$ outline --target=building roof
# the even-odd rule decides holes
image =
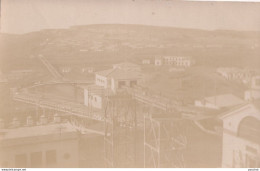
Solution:
[[[241,104],[235,106],[226,111],[220,115],[219,116],[220,119],[223,119],[232,115],[233,113],[233,111],[238,111],[242,109],[242,108],[253,107],[260,112],[260,100],[255,101],[250,103],[249,102],[245,102]]]
[[[123,69],[115,68],[116,69],[111,69],[98,72],[96,72],[97,75],[101,75],[102,76],[116,79],[125,80],[138,79],[142,78],[142,74],[136,71],[127,71]]]
[[[89,95],[99,95],[99,96],[112,94],[112,91],[108,89],[106,89],[102,86],[99,86],[95,84],[91,84],[93,85],[81,86],[80,87],[87,90],[88,90]]]
[[[244,103],[244,101],[238,97],[232,94],[224,94],[215,96],[208,97],[207,96],[204,100],[210,103],[214,104],[218,107],[220,108],[225,107],[229,107],[237,105]]]
[[[21,127],[13,129],[6,129],[2,131],[1,132],[0,141],[3,143],[0,145],[6,146],[26,144],[32,143],[36,143],[50,141],[60,140],[69,139],[73,139],[77,138],[77,131],[71,124],[67,123],[62,123],[58,124],[54,124],[42,125],[35,126]]]

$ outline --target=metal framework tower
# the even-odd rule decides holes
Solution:
[[[116,95],[117,96],[108,97],[107,104],[105,111],[105,126],[104,147],[105,153],[104,155],[106,167],[135,167],[136,151],[136,122],[136,117],[135,100],[129,95],[126,94]]]
[[[144,118],[144,167],[153,168],[164,168],[179,167],[177,168],[185,167],[185,164],[183,156],[183,151],[186,147],[187,141],[185,134],[185,120],[176,118],[168,117],[153,117],[149,116]]]

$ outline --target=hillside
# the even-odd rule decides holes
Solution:
[[[213,66],[240,66],[259,67],[260,63],[260,32],[250,32],[228,31],[223,30],[209,31],[190,29],[133,25],[91,25],[87,26],[76,26],[69,29],[49,30],[44,30],[21,35],[16,35],[0,34],[0,50],[1,68],[4,72],[14,69],[34,68],[35,69],[39,68],[41,65],[35,57],[41,54],[45,56],[55,65],[72,65],[89,66],[99,64],[107,64],[128,59],[135,61],[142,57],[152,57],[158,55],[185,55],[194,56],[197,60],[197,64],[207,64]]]

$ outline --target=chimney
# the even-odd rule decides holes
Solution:
[[[5,127],[5,123],[3,119],[1,117],[0,120],[0,129],[4,129]]]
[[[54,116],[54,123],[60,123],[61,122],[61,118],[59,114],[56,113]]]
[[[20,121],[15,117],[14,117],[12,122],[12,126],[16,128],[20,126]]]
[[[40,118],[40,124],[43,125],[48,123],[48,120],[46,116],[45,115],[41,115]]]
[[[30,116],[28,116],[27,119],[27,126],[32,126],[33,124],[33,118]]]

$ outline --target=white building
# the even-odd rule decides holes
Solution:
[[[78,139],[78,135],[75,129],[70,124],[66,123],[61,123],[59,124],[53,124],[47,125],[33,126],[21,127],[13,129],[2,129],[0,139],[1,142],[0,147],[0,163],[1,167],[16,168],[21,168],[34,167],[38,168],[43,167],[60,167],[64,168],[69,167],[78,167],[79,158]]]
[[[247,168],[259,168],[260,166],[260,117],[259,102],[254,104],[245,104],[235,108],[225,113],[220,116],[223,122],[222,151],[222,167],[228,168],[232,167]]]
[[[245,84],[251,83],[250,82],[254,72],[253,71],[248,69],[243,69],[237,68],[231,67],[233,68],[217,68],[217,73],[224,77],[225,79],[230,80],[236,80],[241,82]]]
[[[200,100],[195,100],[195,104],[194,105],[198,107],[203,107],[213,109],[219,109],[223,108],[230,107],[244,103],[244,101],[238,97],[235,96],[231,94],[221,94],[223,95],[219,95],[208,97],[206,97]]]
[[[60,69],[62,73],[67,73],[71,72],[71,67],[69,67],[63,66],[65,67],[61,67]]]
[[[164,64],[168,65],[172,65],[180,67],[189,67],[195,64],[195,62],[191,57],[183,56],[167,56],[163,57],[164,59]]]
[[[83,87],[84,91],[84,104],[87,106],[92,106],[96,108],[101,109],[103,105],[104,103],[105,105],[105,97],[107,93],[103,87],[101,86],[94,85],[90,85],[90,86]]]
[[[147,65],[151,64],[151,59],[142,59],[142,64]]]
[[[166,56],[162,57],[156,57],[155,60],[155,66],[170,65],[172,65],[178,67],[190,67],[195,64],[195,60],[193,58],[185,56]]]
[[[244,94],[244,99],[247,101],[252,101],[260,99],[260,76],[254,76],[253,78],[252,76],[250,89],[246,90]]]
[[[124,88],[124,86],[130,87],[134,87],[134,86],[139,84],[142,80],[142,75],[136,70],[139,70],[136,66],[132,68],[123,67],[116,65],[112,69],[96,72],[95,79],[95,85],[88,86],[84,88],[84,104],[88,106],[93,106],[93,107],[101,109],[103,107],[104,101],[104,97],[108,95],[114,94],[120,91]]]

